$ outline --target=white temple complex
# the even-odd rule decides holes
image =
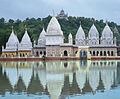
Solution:
[[[27,31],[27,29],[25,29],[25,33],[20,43],[19,42],[16,35],[15,36],[14,32],[12,28],[12,32],[6,44],[6,49],[2,48],[2,56],[5,57],[17,57],[15,56],[22,57],[30,57],[31,55],[37,57],[59,57],[59,58],[63,57],[82,58],[89,59],[92,57],[108,57],[117,56],[117,52],[116,37],[113,36],[113,33],[110,28],[107,22],[106,21],[106,25],[104,28],[102,32],[102,36],[100,37],[99,33],[94,23],[93,24],[90,29],[87,38],[81,24],[76,34],[75,38],[74,39],[71,33],[68,36],[68,43],[64,43],[64,37],[63,32],[61,29],[61,27],[56,17],[54,16],[53,16],[50,21],[47,27],[46,32],[44,28],[43,29],[39,36],[37,43],[37,45],[35,42],[33,46],[32,47],[32,43]],[[75,44],[73,44],[73,40],[75,39]]]

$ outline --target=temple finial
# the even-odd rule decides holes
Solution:
[[[106,20],[105,24],[106,22],[106,25],[108,25],[108,21]]]
[[[95,20],[96,19],[92,18],[92,23],[95,24]]]
[[[53,12],[53,16],[55,16],[55,14],[54,10],[52,10]]]
[[[80,24],[81,27],[81,21],[79,22]]]
[[[14,27],[12,25],[12,32],[14,32]]]
[[[27,31],[27,26],[25,24],[25,31]]]

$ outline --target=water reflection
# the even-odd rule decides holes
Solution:
[[[69,96],[80,95],[86,94],[89,93],[93,94],[97,94],[97,92],[103,92],[108,91],[117,87],[120,82],[120,62],[114,61],[58,61],[56,62],[8,62],[4,62],[0,64],[0,94],[4,96],[6,92],[14,93],[12,94],[17,93],[26,92],[26,94],[42,95],[46,95],[52,99],[64,99]]]

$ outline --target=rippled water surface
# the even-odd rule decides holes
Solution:
[[[120,61],[112,60],[114,61],[64,61],[44,62],[1,62],[0,65],[0,99],[120,99]]]

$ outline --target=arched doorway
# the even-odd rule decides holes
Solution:
[[[114,56],[113,51],[111,51],[111,56]]]
[[[25,57],[24,53],[23,52],[23,57]]]
[[[20,52],[20,57],[22,57],[22,54]]]
[[[95,56],[95,51],[93,51],[93,56]]]
[[[64,56],[68,56],[68,53],[65,49],[64,54]]]
[[[40,55],[42,55],[42,51],[40,51]]]
[[[97,57],[99,55],[99,51],[97,51]]]
[[[91,56],[92,54],[92,52],[90,51]]]
[[[102,56],[102,51],[100,51],[100,56]]]
[[[104,52],[104,56],[106,56],[107,55],[105,50]]]
[[[108,51],[108,56],[110,56],[110,51]]]
[[[80,53],[80,59],[87,59],[87,51],[85,51],[81,50]]]
[[[46,51],[44,51],[44,57],[46,55]]]

